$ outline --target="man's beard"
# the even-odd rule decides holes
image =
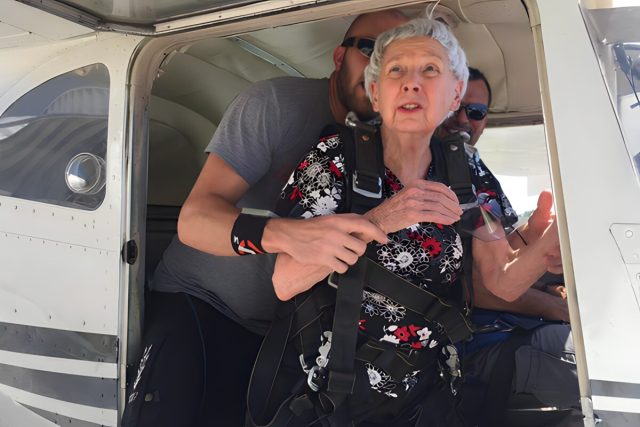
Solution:
[[[375,117],[376,113],[374,112],[367,96],[358,98],[358,86],[353,88],[353,89],[350,95],[346,101],[346,105],[349,111],[355,112],[360,120],[367,121]]]
[[[340,74],[337,81],[338,97],[347,110],[355,112],[360,120],[367,121],[375,117],[376,113],[374,112],[367,96],[366,95],[362,96],[364,92],[364,87],[362,82],[349,88],[349,83],[345,81],[348,77],[347,72]]]

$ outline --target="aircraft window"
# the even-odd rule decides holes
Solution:
[[[627,150],[635,167],[636,176],[640,177],[640,28],[637,24],[640,17],[640,6],[616,7],[599,7],[597,3],[581,5],[587,28],[600,62],[601,71],[607,84],[608,90],[618,118]]]
[[[540,192],[551,188],[550,174],[548,165],[546,145],[543,125],[531,125],[527,126],[497,127],[485,129],[476,147],[479,149],[482,159],[496,176],[513,207],[519,216],[519,221],[524,221],[535,210]]]
[[[20,198],[87,210],[97,209],[105,197],[105,167],[109,97],[109,73],[103,64],[94,64],[64,74],[49,80],[27,93],[12,104],[0,117],[0,194]]]

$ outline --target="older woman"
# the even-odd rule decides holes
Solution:
[[[431,139],[435,130],[447,116],[458,109],[465,89],[468,73],[465,55],[457,41],[445,25],[430,19],[417,19],[383,34],[377,39],[370,63],[365,72],[365,86],[375,111],[379,112],[382,122],[380,129],[385,170],[383,195],[387,200],[364,215],[388,234],[388,242],[353,245],[344,248],[345,254],[336,262],[335,271],[343,272],[363,254],[414,285],[427,290],[446,300],[459,297],[461,293],[462,248],[461,239],[454,226],[462,213],[455,194],[445,185],[433,180],[443,168],[432,154]],[[356,368],[369,383],[369,393],[382,395],[389,399],[413,400],[411,390],[420,383],[422,391],[436,382],[436,359],[448,340],[437,323],[416,314],[384,295],[364,289],[359,330],[377,341],[394,344],[407,354],[417,351],[432,354],[432,363],[427,363],[421,371],[412,372],[401,378],[394,378],[373,363],[360,363]],[[329,128],[295,170],[283,191],[278,210],[280,214],[305,218],[343,212],[347,188],[344,145],[337,130]],[[514,300],[545,272],[544,256],[556,246],[555,228],[550,228],[541,238],[518,253],[512,252],[505,239],[487,242],[473,239],[473,270],[492,292],[506,300]],[[287,254],[278,254],[273,279],[278,298],[286,300],[312,287],[326,278],[331,271],[320,267],[300,264]],[[470,168],[473,182],[477,184],[481,179],[476,168]],[[501,203],[500,195],[496,195],[496,202]],[[385,418],[385,426],[393,423]],[[325,339],[323,351],[328,351]]]

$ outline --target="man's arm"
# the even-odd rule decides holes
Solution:
[[[192,190],[183,206],[178,219],[178,235],[181,242],[198,250],[212,254],[226,256],[236,255],[231,245],[230,236],[233,225],[240,211],[235,205],[249,189],[248,183],[232,168],[216,154],[210,154]]]
[[[230,241],[231,230],[240,210],[235,206],[253,184],[268,172],[271,161],[271,141],[280,141],[286,125],[278,126],[267,126],[271,120],[279,120],[279,109],[273,107],[279,102],[272,81],[263,81],[250,86],[234,99],[226,111],[207,149],[210,153],[191,192],[183,206],[178,221],[178,236],[183,243],[204,252],[216,255],[230,256],[235,254]]]
[[[240,211],[235,205],[250,187],[241,177],[216,154],[210,154],[201,173],[183,207],[178,220],[178,235],[182,243],[204,252],[222,256],[237,255],[231,245],[231,231]],[[268,253],[288,253],[295,259],[306,264],[327,266],[333,270],[340,260],[353,264],[349,256],[355,246],[364,246],[355,235],[366,241],[376,240],[386,242],[386,235],[366,218],[353,214],[345,214],[304,220],[281,218],[270,219],[265,228],[262,245]]]
[[[559,245],[556,224],[552,223],[540,238],[519,250],[513,251],[506,240],[484,241],[474,238],[472,242],[473,268],[473,280],[483,280],[486,288],[490,291],[506,301],[514,301],[529,289],[547,270],[547,256],[556,251]]]
[[[530,316],[539,316],[549,320],[554,320],[569,321],[569,315],[567,301],[559,296],[556,296],[533,287],[529,289],[517,299],[511,302],[505,301],[491,293],[483,284],[479,277],[478,280],[474,280],[474,306],[480,308],[502,311]]]
[[[236,205],[252,185],[268,174],[274,156],[281,152],[281,145],[288,134],[296,134],[292,127],[297,124],[291,117],[281,117],[283,103],[292,108],[292,104],[305,101],[297,98],[291,99],[286,92],[281,91],[280,80],[257,82],[238,95],[226,111],[213,139],[207,149],[210,154],[193,188],[182,209],[178,222],[178,236],[184,244],[214,255],[227,256],[237,255],[231,244],[231,231],[240,212]],[[372,239],[386,240],[386,236],[368,220],[360,217],[350,218],[337,217],[310,221],[302,221],[291,219],[270,219],[266,224],[262,239],[262,246],[269,253],[287,253],[304,263],[329,266],[344,253],[345,247],[355,240],[350,233],[360,233]]]

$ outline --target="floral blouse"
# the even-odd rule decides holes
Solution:
[[[462,241],[454,226],[431,223],[418,223],[389,235],[388,244],[371,243],[365,256],[419,287],[430,291],[445,299],[461,300]],[[384,295],[365,289],[362,298],[360,330],[371,338],[394,344],[404,352],[425,351],[433,354],[433,372],[415,371],[400,379],[394,379],[381,369],[369,363],[359,364],[358,369],[365,369],[371,389],[392,398],[403,397],[422,377],[435,375],[437,357],[448,340],[436,324],[409,310]],[[343,212],[346,187],[344,157],[344,147],[336,128],[328,127],[324,131],[317,144],[296,167],[282,191],[276,210],[282,216],[307,218]],[[478,193],[485,193],[484,201],[498,203],[505,215],[517,218],[494,177],[483,164],[470,157],[471,176]],[[402,189],[403,185],[390,169],[385,168],[383,195],[387,198],[392,197]],[[321,338],[320,355],[319,362],[326,366],[331,334],[328,330]],[[438,165],[432,162],[426,179],[431,180],[437,175]]]

